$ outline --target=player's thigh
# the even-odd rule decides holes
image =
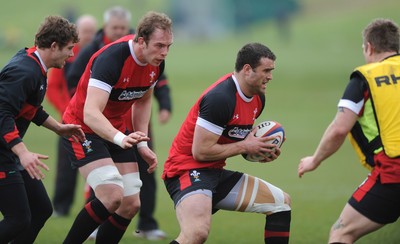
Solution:
[[[30,210],[28,197],[25,188],[22,176],[19,171],[15,171],[15,172],[11,174],[5,173],[7,174],[5,179],[1,179],[0,184],[0,193],[2,197],[0,203],[0,211],[5,218],[12,217],[12,218],[20,216],[30,216]]]
[[[345,240],[351,242],[355,241],[361,237],[382,227],[383,225],[372,221],[363,215],[353,208],[350,204],[346,204],[339,218],[336,223],[332,226],[330,236],[330,241],[341,241]]]
[[[210,196],[200,193],[198,194],[192,194],[186,197],[181,201],[179,203],[176,207],[176,215],[181,227],[181,230],[185,232],[189,231],[190,229],[195,230],[199,228],[209,228],[211,223],[211,218],[212,200]]]

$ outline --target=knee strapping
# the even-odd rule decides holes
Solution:
[[[119,186],[123,188],[124,187],[123,183],[123,179],[118,170],[115,166],[111,165],[106,165],[108,166],[104,166],[97,168],[90,172],[87,178],[87,183],[91,186],[93,190],[95,190],[97,186],[107,184],[114,184]]]
[[[136,173],[132,173],[126,174],[122,176],[124,187],[124,196],[128,196],[133,195],[140,192],[140,189],[142,185],[142,181],[140,180],[140,176],[139,172],[134,172]]]
[[[250,199],[245,199],[247,194],[243,194],[242,201],[243,199],[247,203],[247,207],[245,208],[245,212],[270,213],[274,213],[284,211],[288,211],[292,208],[286,203],[283,191],[279,188],[263,180],[258,178],[245,175],[245,187],[252,192]]]
[[[227,197],[217,205],[223,209],[230,209],[229,205],[234,203],[233,210],[237,211],[262,213],[267,214],[291,210],[291,209],[288,203],[285,203],[285,198],[284,194],[282,190],[267,182],[263,180],[256,177],[251,176],[244,174],[242,178],[238,182]]]

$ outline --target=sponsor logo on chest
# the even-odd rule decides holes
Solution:
[[[126,101],[127,100],[131,100],[138,99],[144,96],[144,95],[147,91],[148,90],[142,91],[130,91],[124,90],[124,92],[123,90],[117,99],[122,101],[122,100]]]

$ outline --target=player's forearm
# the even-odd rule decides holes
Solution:
[[[134,103],[132,112],[133,120],[132,118],[133,123],[133,127],[135,131],[140,131],[146,134],[147,136],[148,132],[148,128],[150,120],[151,112],[151,95],[149,98],[148,94],[146,97],[139,100]]]
[[[43,122],[42,126],[43,126],[48,129],[58,134],[60,133],[60,125],[62,125],[51,116],[50,116]]]
[[[342,132],[336,126],[334,122],[332,122],[325,132],[321,140],[319,145],[316,150],[314,154],[315,160],[319,164],[326,159],[336,152],[341,146],[346,138],[347,134]]]
[[[27,148],[23,142],[21,142],[15,145],[11,148],[12,152],[19,157],[25,153],[28,153],[29,152]]]
[[[246,152],[246,150],[244,146],[242,141],[240,142],[233,143],[227,144],[218,144],[218,143],[211,146],[203,146],[195,147],[195,145],[193,145],[192,153],[194,158],[199,161],[212,161],[221,160],[241,154]]]
[[[113,142],[113,139],[115,135],[119,132],[110,122],[103,114],[103,113],[97,110],[93,110],[89,109],[84,111],[84,123],[96,134],[102,138],[111,142]]]

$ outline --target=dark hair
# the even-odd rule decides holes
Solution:
[[[79,40],[78,35],[75,24],[71,23],[66,19],[62,17],[58,16],[48,16],[40,26],[35,36],[35,45],[39,48],[49,48],[53,42],[57,43],[60,49],[64,47],[71,41],[76,44]]]
[[[391,20],[387,19],[374,19],[362,32],[364,44],[368,42],[372,45],[377,53],[388,52],[399,52],[400,38],[399,28],[397,24]]]
[[[147,43],[149,40],[151,35],[156,29],[160,29],[165,30],[172,32],[172,22],[170,18],[165,14],[163,13],[158,13],[153,11],[149,11],[151,12],[146,13],[139,22],[136,28],[136,32],[135,36],[134,41],[137,42],[139,37],[143,37],[144,41]]]
[[[258,43],[249,43],[245,45],[239,50],[239,51],[237,55],[235,66],[235,71],[238,72],[243,69],[244,64],[249,64],[253,69],[259,66],[261,58],[265,57],[274,61],[276,60],[276,56],[275,55],[269,48],[262,44]]]

